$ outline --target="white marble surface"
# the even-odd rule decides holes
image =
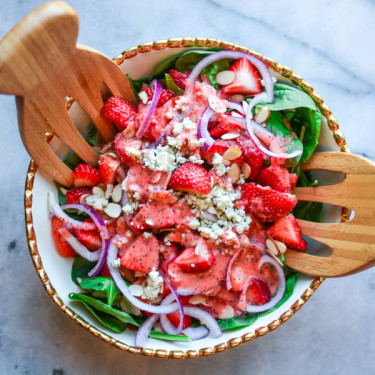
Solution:
[[[14,98],[0,96],[0,127],[2,155],[1,165],[0,206],[2,214],[0,230],[0,375],[17,374],[51,374],[55,375],[86,374],[212,374],[366,374],[375,373],[375,329],[373,324],[375,313],[375,269],[342,279],[329,280],[323,283],[309,302],[291,320],[271,334],[238,348],[206,358],[178,361],[146,358],[129,354],[114,348],[90,335],[63,315],[46,294],[36,274],[28,253],[24,230],[23,195],[24,181],[29,159],[19,138]],[[373,144],[375,103],[375,77],[373,73],[375,29],[373,24],[375,17],[375,0],[323,0],[307,1],[289,0],[255,1],[207,0],[179,1],[169,0],[149,1],[112,0],[108,1],[70,0],[70,4],[78,10],[81,24],[79,42],[93,47],[112,57],[124,49],[143,42],[178,36],[203,36],[219,38],[247,46],[291,67],[313,85],[332,109],[338,119],[352,151],[375,159],[375,149]],[[27,13],[45,1],[38,0],[3,0],[0,5],[0,38]]]

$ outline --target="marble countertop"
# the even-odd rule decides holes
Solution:
[[[375,373],[375,329],[373,324],[375,313],[375,268],[346,278],[326,280],[306,305],[288,322],[272,333],[240,347],[210,357],[192,360],[178,361],[147,358],[126,353],[112,347],[91,335],[65,317],[45,293],[32,264],[27,247],[24,227],[23,194],[25,176],[29,161],[17,131],[17,121],[14,97],[0,96],[1,144],[2,151],[0,197],[0,209],[3,214],[0,229],[0,302],[0,375],[19,374],[83,375],[88,374],[189,374],[193,373],[232,374],[366,374]],[[112,57],[128,47],[153,40],[182,36],[203,36],[223,39],[247,46],[292,68],[313,85],[333,111],[352,151],[375,160],[375,148],[373,144],[375,103],[375,76],[372,71],[375,58],[374,0],[349,1],[317,0],[313,2],[293,0],[246,1],[235,2],[230,0],[152,1],[111,0],[107,1],[69,0],[70,4],[79,11],[80,19],[79,42],[95,48]],[[3,0],[0,5],[0,38],[31,10],[45,2],[41,0]]]

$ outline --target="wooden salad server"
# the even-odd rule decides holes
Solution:
[[[342,172],[346,175],[344,181],[331,186],[303,187],[296,188],[296,194],[299,200],[327,203],[347,208],[354,211],[354,218],[346,222],[336,223],[320,223],[298,220],[303,234],[317,240],[331,248],[333,253],[328,257],[320,257],[289,249],[285,254],[286,265],[296,270],[309,275],[327,277],[335,277],[349,275],[366,269],[375,265],[375,163],[366,158],[348,153],[338,152],[323,152],[314,154],[312,158],[301,168],[305,170],[324,170]]]
[[[125,75],[115,63],[100,53],[82,45],[76,45],[78,30],[78,18],[76,12],[64,2],[49,2],[33,11],[9,32],[0,43],[0,92],[16,95],[20,133],[25,146],[32,159],[53,179],[66,186],[73,186],[73,173],[53,152],[48,143],[51,134],[56,136],[82,158],[85,162],[93,165],[97,164],[98,156],[81,135],[69,116],[64,103],[64,98],[69,94],[86,112],[106,142],[112,140],[115,134],[115,130],[111,122],[99,115],[103,102],[99,87],[101,83],[105,83],[113,95],[120,96],[136,104],[136,100],[130,84]],[[332,255],[328,257],[319,257],[289,249],[285,252],[286,264],[290,267],[304,273],[316,276],[333,277],[351,274],[374,265],[375,259],[375,164],[369,160],[352,154],[336,152],[316,153],[309,162],[303,166],[303,170],[328,170],[346,173],[345,181],[332,186],[296,188],[296,193],[299,200],[313,201],[333,204],[355,210],[355,216],[353,220],[341,223],[317,223],[299,220],[303,233],[331,247]]]
[[[58,157],[49,146],[48,142],[52,135],[56,136],[74,151],[88,164],[97,165],[98,154],[92,149],[79,132],[68,114],[64,101],[66,96],[71,96],[84,110],[91,119],[105,141],[111,141],[116,133],[112,122],[101,116],[100,111],[103,105],[100,86],[103,82],[113,95],[123,97],[136,105],[136,100],[130,83],[119,67],[111,60],[99,52],[85,46],[76,44],[79,23],[76,11],[66,3],[57,1],[44,4],[29,14],[12,29],[0,42],[0,93],[16,95],[16,100],[20,133],[26,149],[31,157],[51,178],[68,187],[73,185],[73,172]]]

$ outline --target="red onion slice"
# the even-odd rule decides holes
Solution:
[[[274,83],[271,75],[266,65],[259,59],[255,57],[244,52],[234,51],[219,51],[208,56],[203,59],[196,65],[187,79],[185,87],[185,92],[189,91],[193,88],[195,80],[197,79],[203,69],[214,62],[225,58],[234,59],[246,58],[251,64],[255,66],[261,75],[264,83],[265,90],[267,94],[267,102],[272,102],[274,95]]]
[[[203,139],[205,140],[203,145],[202,148],[204,152],[207,152],[213,144],[215,140],[213,139],[209,133],[208,128],[208,123],[210,119],[214,114],[215,113],[211,108],[207,107],[203,112],[200,118],[199,119],[197,127],[197,131],[198,139],[204,138]]]
[[[258,306],[254,305],[247,305],[246,311],[250,313],[258,313],[263,312],[269,310],[275,306],[283,297],[285,293],[286,287],[285,274],[283,269],[281,265],[271,257],[268,255],[263,255],[259,262],[258,269],[260,269],[264,263],[270,263],[276,270],[278,274],[279,280],[279,286],[277,292],[273,298],[270,301],[263,305]]]
[[[231,279],[231,269],[234,262],[240,254],[241,253],[243,249],[238,249],[233,255],[228,264],[226,272],[226,288],[228,291],[231,290],[232,287],[230,277]]]
[[[94,230],[97,228],[96,227],[95,223],[91,223],[83,222],[73,219],[66,214],[63,210],[67,208],[60,207],[57,203],[51,206],[51,210],[52,214],[59,218],[65,225],[70,225],[72,228],[86,230]]]
[[[209,330],[210,331],[210,335],[215,338],[221,336],[222,332],[216,320],[212,315],[200,308],[196,307],[185,306],[184,309],[185,314],[201,321]]]
[[[139,327],[135,337],[135,346],[141,348],[145,347],[146,342],[151,331],[153,327],[159,318],[159,314],[153,314],[145,320],[141,326]]]
[[[176,291],[173,287],[169,280],[162,273],[161,276],[171,291],[171,294],[170,294],[162,301],[162,305],[171,303],[175,301],[177,302],[179,306],[180,320],[179,326],[177,328],[171,324],[169,326],[168,323],[171,323],[170,322],[167,316],[168,315],[163,314],[161,315],[160,322],[164,331],[171,334],[180,335],[181,332],[183,327],[184,317],[184,312],[182,303]],[[164,330],[163,323],[165,324],[165,328]],[[173,331],[175,333],[169,333]]]
[[[115,261],[117,258],[118,250],[113,243],[113,239],[109,246],[107,260],[107,264],[112,277],[116,285],[128,301],[136,307],[141,310],[156,314],[167,314],[175,312],[179,309],[178,303],[174,303],[166,305],[161,305],[157,306],[145,303],[141,301],[132,295],[129,290],[127,285],[123,279],[118,268],[114,268],[112,265],[112,261]]]
[[[231,108],[244,115],[245,115],[245,112],[243,107],[242,104],[235,102],[231,101],[228,101],[229,105],[228,108]]]
[[[103,267],[105,263],[107,258],[109,245],[110,242],[107,238],[106,240],[102,239],[102,248],[101,248],[98,261],[92,270],[89,271],[88,276],[91,277],[95,277],[99,274]]]
[[[183,330],[182,333],[189,337],[191,341],[194,341],[207,337],[210,331],[205,327],[204,326],[200,326],[198,327],[189,327]]]
[[[98,261],[99,259],[101,250],[98,250],[94,252],[89,251],[84,245],[80,243],[78,239],[70,233],[67,229],[63,227],[58,230],[60,234],[63,238],[75,251],[78,254],[85,259],[91,262]]]
[[[162,88],[161,84],[156,80],[155,79],[150,83],[149,87],[153,88],[154,90],[154,94],[147,114],[143,122],[139,128],[136,134],[136,138],[141,139],[144,134],[148,128],[149,125],[153,114],[157,106],[158,100],[159,100]]]
[[[90,206],[82,204],[67,204],[62,206],[61,205],[61,210],[72,209],[76,209],[89,215],[92,220],[93,220],[95,224],[98,229],[102,239],[109,239],[109,236],[108,231],[104,222],[100,215],[92,208]],[[90,229],[85,229],[87,230],[91,230],[95,229],[95,225],[94,227],[90,226]],[[83,223],[86,224],[91,224],[89,223]]]

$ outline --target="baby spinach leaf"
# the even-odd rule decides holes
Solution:
[[[217,319],[217,321],[219,325],[222,330],[230,330],[237,329],[249,326],[255,323],[255,322],[258,318],[258,314],[253,314],[245,313],[247,314],[243,317],[235,317],[228,319],[223,320],[219,319]]]
[[[77,278],[82,279],[89,277],[88,276],[88,272],[95,266],[96,262],[90,262],[87,260],[77,255],[74,260],[73,263],[71,273],[71,278],[74,283],[79,286],[81,285],[77,282]]]
[[[188,51],[180,55],[177,59],[175,65],[175,69],[181,72],[194,69],[195,65],[204,58],[209,55],[222,49],[220,48],[214,48],[216,49],[204,50],[194,50]]]
[[[83,302],[96,310],[111,316],[123,323],[130,324],[137,326],[141,323],[137,320],[136,320],[130,315],[120,310],[116,309],[101,301],[97,299],[93,298],[86,294],[80,293],[70,293],[69,298],[73,301],[78,301]],[[111,321],[112,323],[112,318]]]
[[[266,106],[270,108],[270,110],[275,111],[285,110],[302,107],[309,108],[312,110],[316,110],[316,106],[312,98],[306,93],[300,89],[295,87],[280,83],[275,83],[274,88],[274,99],[272,103],[263,103],[259,104],[260,107],[264,107]]]
[[[86,217],[87,219],[88,215],[82,212],[82,213],[78,215],[76,209],[70,209],[63,211],[66,213],[72,218],[76,220],[83,221]],[[62,185],[55,181],[55,183],[58,195],[58,202],[60,206],[67,204],[67,200],[65,195],[63,194],[62,193],[60,188],[64,188],[63,185]]]
[[[184,94],[184,90],[179,87],[172,79],[170,75],[166,73],[165,76],[165,84],[167,89],[172,90],[175,94],[176,96],[180,96]]]
[[[221,71],[228,70],[230,64],[228,59],[222,59],[211,64],[204,69],[203,70],[201,74],[202,76],[206,75],[208,78],[212,86],[216,89],[220,88],[219,87],[216,81],[216,75]]]
[[[144,83],[148,84],[150,81],[151,80],[147,77],[142,78],[135,80],[131,78],[129,74],[126,74],[127,77],[132,87],[134,93],[137,99],[138,99],[139,93],[142,88]]]
[[[107,277],[95,277],[93,278],[83,278],[80,283],[80,287],[84,289],[96,291],[104,291],[107,296],[107,304],[111,307],[118,292],[117,288],[114,282],[111,278]]]
[[[149,335],[149,337],[156,339],[166,340],[173,341],[178,341],[187,342],[191,341],[189,337],[182,335],[172,335],[156,331],[151,331]]]
[[[151,74],[151,78],[155,78],[162,75],[168,70],[173,68],[177,59],[182,55],[180,54],[176,54],[178,55],[174,55],[162,61],[156,65]]]

